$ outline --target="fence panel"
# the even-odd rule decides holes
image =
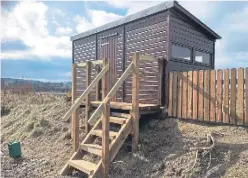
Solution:
[[[186,119],[192,119],[207,122],[229,123],[230,124],[248,126],[248,82],[245,80],[248,76],[248,68],[241,68],[237,69],[233,68],[234,69],[216,70],[206,70],[182,72],[171,72],[169,75],[169,98],[168,115],[171,117],[176,117]]]

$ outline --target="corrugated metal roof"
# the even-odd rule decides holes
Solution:
[[[127,23],[153,14],[156,13],[167,10],[167,9],[174,8],[178,9],[180,12],[186,15],[196,23],[201,26],[201,27],[207,31],[217,39],[218,39],[222,38],[216,33],[208,27],[198,19],[181,6],[175,1],[168,1],[157,5],[141,11],[131,15],[121,18],[118,20],[112,22],[93,29],[76,35],[71,37],[72,42],[74,40],[75,40],[92,35],[99,32]]]

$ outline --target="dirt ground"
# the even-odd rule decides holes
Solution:
[[[248,172],[248,129],[246,128],[231,126],[216,126],[200,123],[195,123],[162,117],[161,115],[150,115],[142,118],[140,125],[140,138],[139,151],[135,153],[131,153],[131,140],[127,140],[111,164],[109,172],[109,176],[115,178],[151,177],[162,178],[193,177],[197,178],[201,177],[218,178],[216,177],[235,178],[247,178]],[[28,96],[10,95],[4,94],[1,99],[4,110],[1,110],[1,167],[3,177],[61,177],[57,174],[72,154],[72,150],[70,134],[70,121],[64,121],[61,119],[70,106],[70,102],[65,102],[64,96],[51,94],[36,95],[32,94]],[[211,162],[209,162],[209,156],[199,157],[194,168],[190,171],[195,159],[195,151],[189,151],[190,147],[206,143],[206,134],[212,131],[216,131],[225,135],[216,137],[216,146],[211,155]],[[7,143],[14,140],[21,141],[22,153],[22,157],[17,159],[10,158],[8,155]],[[84,137],[83,127],[80,127],[81,139]]]

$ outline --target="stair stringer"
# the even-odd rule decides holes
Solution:
[[[119,131],[117,137],[116,135],[116,139],[114,139],[110,145],[110,149],[109,153],[110,157],[109,156],[110,164],[113,161],[116,155],[120,149],[130,133],[132,132],[132,121],[131,114],[127,119],[126,123],[122,125],[121,129]],[[88,177],[90,178],[101,177],[101,172],[102,158],[97,165],[97,169],[93,172],[93,174]]]

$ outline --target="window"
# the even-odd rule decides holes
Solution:
[[[175,58],[187,60],[191,60],[191,50],[189,48],[178,46],[173,44],[172,47],[172,57]]]
[[[200,62],[206,64],[211,64],[211,55],[212,54],[203,52],[197,51],[196,50],[195,57],[195,61]]]

